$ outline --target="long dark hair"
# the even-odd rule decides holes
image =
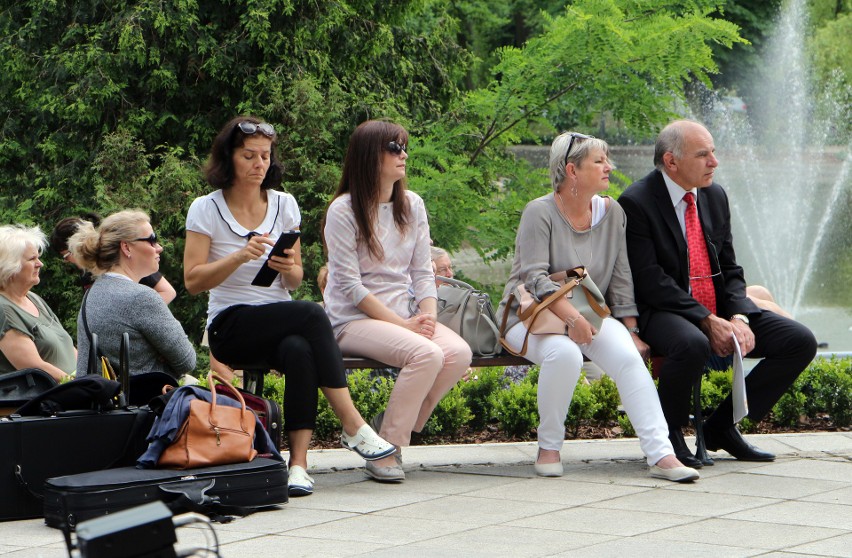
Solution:
[[[244,145],[246,138],[254,136],[244,133],[239,127],[240,122],[249,122],[255,124],[262,124],[262,120],[253,116],[238,116],[229,121],[218,133],[213,143],[209,157],[203,169],[204,176],[208,183],[218,189],[226,189],[232,186],[234,175],[233,158],[234,150]],[[281,184],[283,177],[283,167],[276,157],[277,134],[269,138],[272,142],[269,167],[260,189],[276,188]]]
[[[376,260],[383,260],[385,252],[375,236],[374,225],[378,212],[380,189],[380,172],[383,153],[388,142],[408,143],[408,133],[403,127],[391,122],[371,120],[359,125],[350,137],[340,182],[334,200],[346,193],[350,194],[352,207],[359,234],[358,241],[367,246],[370,253]],[[391,199],[392,203],[394,221],[398,230],[404,234],[409,226],[409,206],[406,195],[406,180],[402,178],[394,183]]]

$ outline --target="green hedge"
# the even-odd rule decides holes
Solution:
[[[521,382],[514,383],[505,377],[502,367],[476,369],[469,379],[458,384],[439,404],[422,433],[426,441],[431,437],[452,437],[464,429],[480,430],[498,428],[509,436],[524,439],[534,439],[538,422],[537,401],[538,367],[533,366]],[[795,427],[806,422],[821,421],[826,427],[847,428],[852,424],[852,358],[838,359],[815,359],[800,376],[788,392],[779,400],[766,420],[773,424],[784,427]],[[615,432],[627,437],[636,436],[629,420],[619,408],[620,401],[615,384],[608,376],[588,383],[582,376],[575,390],[566,423],[568,438],[576,438],[582,425],[617,428]],[[359,370],[349,375],[348,380],[355,405],[367,420],[385,408],[393,386],[392,380],[372,377],[368,370]],[[702,406],[708,411],[716,406],[731,389],[731,369],[724,371],[712,371],[704,377],[702,384]],[[340,424],[324,397],[320,397],[316,434],[318,439],[333,440],[339,436]],[[264,395],[283,403],[284,378],[271,373],[265,377]],[[754,431],[757,425],[746,418],[740,423],[744,432]]]

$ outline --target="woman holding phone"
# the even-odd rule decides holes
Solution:
[[[353,404],[345,378],[342,358],[328,319],[320,306],[312,301],[292,301],[290,291],[300,286],[303,276],[299,239],[280,256],[266,257],[275,242],[284,231],[298,230],[302,218],[293,195],[275,190],[281,183],[283,174],[275,153],[277,134],[272,126],[254,117],[242,116],[230,120],[215,138],[204,172],[206,180],[216,190],[193,201],[186,219],[187,234],[184,258],[185,285],[191,294],[209,291],[207,327],[211,352],[220,361],[229,365],[253,365],[272,368],[285,374],[284,426],[289,442],[290,494],[295,496],[313,493],[313,480],[307,473],[307,451],[316,422],[318,397],[317,388],[321,389],[343,425],[341,444],[369,460],[385,458],[396,449],[376,434],[365,422]],[[278,274],[269,286],[251,285],[265,261]]]
[[[412,431],[420,432],[442,397],[462,378],[471,362],[472,354],[469,345],[450,329],[437,322],[437,295],[430,254],[430,235],[425,206],[418,195],[406,189],[407,132],[399,125],[383,121],[367,121],[357,127],[350,139],[338,190],[327,212],[324,233],[328,256],[329,278],[323,299],[343,353],[375,359],[400,369],[385,412],[371,422],[387,440],[401,447],[409,444]],[[399,482],[405,479],[400,452],[384,459],[366,462],[366,473],[376,481]],[[408,308],[412,295],[419,310],[414,315]]]

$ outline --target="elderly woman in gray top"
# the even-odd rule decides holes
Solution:
[[[564,423],[585,356],[601,367],[616,383],[625,409],[636,431],[653,477],[680,482],[696,480],[699,474],[676,459],[668,435],[668,431],[654,385],[640,354],[648,349],[638,337],[632,279],[626,252],[625,234],[626,220],[623,210],[612,198],[599,196],[609,187],[609,147],[604,141],[577,133],[564,133],[554,140],[550,153],[550,176],[554,192],[532,201],[525,207],[516,238],[514,262],[498,313],[509,312],[505,341],[513,350],[521,351],[527,329],[517,316],[518,304],[516,300],[507,308],[508,297],[520,283],[537,299],[542,300],[560,287],[549,278],[550,274],[583,266],[604,294],[615,318],[606,318],[598,332],[565,297],[549,307],[566,324],[567,335],[529,335],[526,358],[539,365],[538,405],[540,417],[538,432],[539,450],[535,465],[535,472],[541,476],[561,476],[563,472],[560,453],[565,434]]]
[[[43,299],[30,290],[40,283],[41,254],[46,245],[45,235],[39,228],[17,225],[0,226],[0,374],[27,368],[40,368],[59,381],[75,371],[76,353],[71,338],[65,330],[57,317]]]
[[[142,211],[132,210],[118,212],[104,219],[97,229],[89,222],[82,223],[75,234],[69,239],[68,246],[76,261],[97,277],[84,299],[78,319],[78,347],[77,370],[83,375],[87,368],[90,344],[84,323],[83,312],[90,332],[97,334],[100,352],[110,360],[114,367],[118,367],[121,336],[125,331],[130,335],[129,362],[131,375],[153,372],[165,372],[176,378],[194,369],[196,364],[196,354],[180,324],[171,313],[162,298],[152,289],[139,284],[139,279],[157,272],[162,249],[146,214]]]

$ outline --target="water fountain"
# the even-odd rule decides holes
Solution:
[[[813,279],[838,262],[838,256],[849,251],[850,246],[828,246],[826,240],[839,221],[848,222],[849,216],[842,216],[852,184],[852,145],[847,137],[845,145],[828,145],[832,119],[848,118],[847,108],[829,99],[821,99],[812,91],[804,48],[807,19],[805,0],[790,0],[785,2],[774,34],[763,57],[763,74],[758,76],[759,92],[750,103],[748,116],[722,113],[712,127],[721,164],[716,174],[719,182],[724,185],[731,199],[735,244],[748,281],[765,285],[775,294],[777,301],[813,329],[821,341],[831,339],[831,350],[852,350],[852,312],[848,309],[815,308],[808,302],[814,288],[848,288],[840,285],[823,285]],[[814,109],[818,101],[832,108],[824,122],[816,118]]]
[[[852,352],[852,309],[814,306],[814,289],[849,290],[847,285],[822,285],[822,278],[852,247],[848,245],[828,245],[832,231],[840,224],[849,225],[848,198],[852,189],[852,145],[848,137],[839,145],[829,145],[828,135],[832,120],[849,119],[849,107],[819,99],[834,109],[820,122],[814,115],[817,95],[811,89],[804,45],[807,20],[805,0],[786,0],[775,31],[763,56],[763,73],[756,77],[761,94],[752,97],[746,113],[730,111],[720,99],[708,111],[704,119],[713,133],[720,162],[716,177],[728,192],[732,206],[733,232],[738,261],[744,266],[748,283],[768,286],[780,304],[814,331],[819,341],[828,343],[830,351]],[[650,172],[653,148],[649,146],[614,147],[613,158],[622,171],[635,180]],[[509,262],[485,265],[471,249],[455,255],[457,264],[469,277],[488,283],[508,275]],[[534,158],[546,161],[546,154]],[[542,154],[550,148],[540,147]],[[533,160],[531,153],[523,154]]]

